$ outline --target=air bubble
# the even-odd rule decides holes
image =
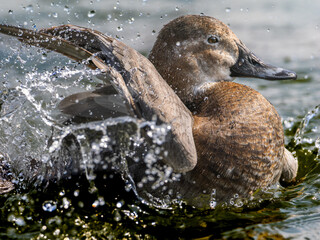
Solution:
[[[232,8],[229,7],[225,8],[225,12],[228,13],[232,12],[231,11],[231,9]]]

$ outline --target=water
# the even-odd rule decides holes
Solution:
[[[267,62],[296,71],[299,79],[295,81],[273,82],[251,79],[240,79],[236,81],[249,85],[263,94],[278,110],[283,120],[287,147],[299,158],[298,182],[293,186],[272,189],[248,205],[237,203],[232,207],[213,210],[199,210],[178,203],[169,209],[150,206],[135,197],[130,179],[116,174],[95,175],[90,161],[96,161],[96,152],[114,149],[112,128],[129,130],[116,141],[121,144],[116,155],[110,157],[106,167],[115,166],[125,171],[126,167],[122,160],[139,142],[141,123],[129,118],[98,124],[63,128],[57,120],[62,117],[56,109],[57,105],[64,97],[77,92],[90,90],[100,83],[95,77],[96,73],[57,54],[29,47],[22,47],[18,41],[5,36],[0,36],[0,97],[1,103],[0,152],[8,154],[17,171],[19,190],[9,195],[0,197],[0,238],[50,239],[79,238],[85,239],[102,238],[221,238],[300,238],[318,239],[320,234],[319,229],[320,220],[319,135],[320,118],[319,107],[320,51],[319,38],[320,32],[319,1],[246,1],[236,2],[228,0],[222,1],[142,1],[105,1],[101,0],[53,1],[16,0],[1,3],[0,13],[2,22],[34,29],[68,23],[93,28],[118,38],[144,54],[148,53],[161,27],[175,17],[185,14],[204,14],[216,17],[229,25],[242,41],[261,58]],[[86,176],[78,179],[64,179],[58,184],[52,183],[45,188],[39,187],[31,188],[25,184],[27,178],[32,179],[30,168],[35,168],[42,172],[41,164],[51,164],[50,157],[61,153],[59,142],[70,133],[76,135],[86,162],[82,166],[86,172]],[[161,142],[162,130],[151,123],[147,123],[152,131],[149,136],[157,136],[156,140]],[[149,148],[150,154],[147,160],[151,163],[160,150],[157,144]],[[100,138],[99,145],[90,142],[90,136],[84,131],[89,128]],[[103,131],[102,125],[111,129],[108,137]],[[48,142],[52,137],[54,144],[48,149]]]

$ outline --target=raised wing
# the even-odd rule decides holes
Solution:
[[[71,25],[66,25],[35,31],[19,28],[0,24],[0,32],[9,35],[17,37],[22,42],[55,51],[75,60],[84,63],[93,69],[98,68],[105,74],[106,78],[124,98],[135,116],[151,120],[156,116],[160,122],[170,124],[171,126],[171,136],[165,144],[165,146],[168,151],[168,157],[164,159],[166,163],[172,166],[175,172],[187,172],[194,168],[197,162],[197,156],[192,133],[193,118],[190,112],[184,105],[170,87],[163,79],[149,60],[130,47],[111,37],[106,36],[98,31]],[[67,108],[62,107],[62,111]]]

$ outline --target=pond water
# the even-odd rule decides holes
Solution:
[[[319,157],[320,137],[320,113],[319,109],[320,75],[320,2],[291,0],[277,1],[241,1],[143,0],[121,0],[117,1],[91,0],[71,0],[67,1],[51,0],[11,0],[1,4],[0,15],[1,22],[33,29],[68,23],[93,28],[117,38],[147,56],[161,27],[175,17],[186,14],[203,14],[215,17],[228,24],[240,39],[257,55],[265,61],[298,72],[298,79],[294,81],[273,82],[253,79],[236,79],[237,82],[248,85],[262,93],[277,109],[283,120],[287,147],[299,160],[298,182],[294,185],[272,189],[248,205],[218,208],[214,210],[200,210],[180,203],[169,208],[151,206],[136,199],[129,181],[120,181],[121,176],[113,175],[106,180],[104,176],[92,176],[89,167],[85,177],[66,179],[56,184],[32,188],[24,183],[33,178],[31,168],[41,169],[38,163],[51,164],[50,157],[54,154],[60,154],[59,144],[48,147],[49,138],[57,142],[70,133],[76,134],[83,154],[95,151],[86,141],[80,141],[88,128],[97,134],[100,142],[110,142],[114,136],[105,134],[103,129],[115,129],[128,133],[120,140],[122,149],[131,149],[126,143],[140,141],[136,131],[141,124],[130,118],[123,118],[99,123],[62,128],[56,121],[62,117],[57,110],[57,104],[65,97],[73,93],[94,89],[101,81],[95,77],[96,73],[58,54],[22,45],[18,40],[0,35],[0,151],[16,169],[16,183],[19,187],[15,192],[0,197],[0,239],[117,239],[121,238],[144,239],[188,239],[192,238],[215,239],[285,239],[318,239],[320,235],[320,161]],[[161,139],[165,133],[162,128],[149,121],[152,136]],[[122,156],[131,153],[121,150],[118,155]]]

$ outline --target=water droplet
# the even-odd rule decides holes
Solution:
[[[152,35],[153,35],[157,32],[155,30],[152,30]]]
[[[18,36],[22,36],[23,35],[23,31],[19,29],[18,34]]]
[[[240,59],[239,63],[238,63],[240,67],[244,64],[245,60],[243,58],[241,59]]]
[[[44,211],[51,212],[55,211],[57,208],[56,202],[55,202],[51,200],[47,200],[49,201],[45,201],[42,205],[42,208]]]
[[[46,60],[47,58],[47,54],[45,53],[43,53],[41,57],[42,60]]]
[[[55,229],[53,233],[54,236],[58,236],[60,233],[60,229]]]
[[[114,213],[114,220],[116,221],[120,221],[121,220],[121,216],[119,212],[120,211],[115,210]]]
[[[58,13],[54,12],[56,13],[54,13],[51,15],[55,18],[58,18]]]
[[[180,46],[181,44],[178,40],[176,43],[176,46]]]
[[[74,191],[74,196],[77,197],[79,196],[79,192],[80,192],[78,189]]]
[[[92,11],[89,11],[87,15],[88,15],[89,18],[91,18],[95,16],[96,12],[95,10],[90,10]]]
[[[133,17],[129,19],[128,20],[129,24],[132,24],[135,20]]]
[[[100,201],[96,200],[92,203],[92,207],[95,208],[99,206],[99,202]]]
[[[179,11],[179,7],[175,7],[175,11]]]
[[[8,12],[9,14],[13,14],[13,10],[9,10]]]
[[[84,203],[81,201],[79,201],[78,204],[79,207],[82,208],[84,207]]]
[[[71,203],[69,199],[65,197],[62,199],[63,204],[63,208],[66,209],[68,209],[70,207]]]
[[[120,26],[118,26],[117,29],[117,31],[123,31],[123,28]]]
[[[118,201],[120,202],[117,202],[116,206],[117,208],[121,208],[123,206],[124,202],[122,201]]]
[[[270,28],[267,28],[267,32],[270,32]]]
[[[70,13],[70,9],[69,6],[65,5],[64,9],[65,13],[66,11],[68,15]]]
[[[239,207],[239,208],[243,206],[244,204],[244,202],[240,199],[236,199],[234,203],[234,206]]]
[[[18,216],[20,217],[15,218],[15,224],[19,226],[25,226],[26,224],[24,218],[22,216]]]
[[[315,142],[315,147],[319,149],[320,151],[320,138],[317,138]]]
[[[125,189],[128,193],[132,188],[132,185],[131,184],[127,184],[125,187]]]
[[[25,8],[26,11],[29,12],[33,12],[33,5],[31,4],[26,7]]]
[[[214,199],[212,199],[209,204],[211,209],[214,209],[216,207],[217,203]]]
[[[227,13],[231,12],[231,8],[230,7],[226,7],[228,8],[225,8],[226,13]]]

